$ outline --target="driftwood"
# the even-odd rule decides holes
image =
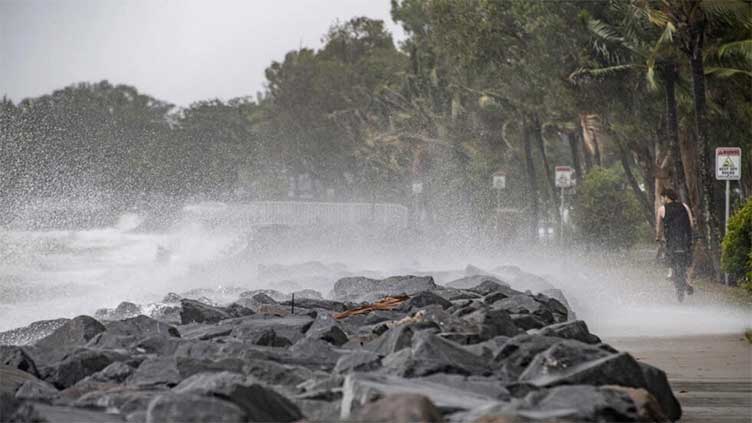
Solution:
[[[335,319],[342,319],[356,315],[367,314],[377,310],[391,310],[409,299],[409,295],[398,295],[396,296],[388,296],[374,303],[361,306],[336,314]]]

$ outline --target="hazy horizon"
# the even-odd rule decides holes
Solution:
[[[254,96],[264,88],[264,70],[274,61],[282,60],[286,52],[302,47],[317,48],[331,24],[358,16],[382,19],[398,41],[402,30],[390,19],[390,1],[346,0],[285,0],[273,2],[247,2],[236,0],[203,1],[199,0],[130,0],[126,2],[111,0],[70,0],[63,2],[44,0],[5,0],[0,3],[0,67],[0,96],[6,96],[15,102],[45,94],[75,83],[107,80],[114,84],[131,85],[156,98],[184,107],[196,101],[218,98],[222,100],[245,96]]]

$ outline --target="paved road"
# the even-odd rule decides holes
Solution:
[[[739,422],[752,423],[752,345],[741,336],[727,335],[708,335],[662,338],[611,338],[604,340],[619,350],[628,351],[639,360],[656,366],[666,371],[674,391],[682,405],[684,416],[681,421],[694,423],[705,422],[734,423]]]

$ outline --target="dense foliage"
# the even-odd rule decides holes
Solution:
[[[615,170],[602,168],[595,168],[587,176],[579,188],[579,193],[573,217],[578,228],[578,232],[587,244],[607,249],[622,249],[630,247],[640,238],[640,234],[645,232],[639,213],[639,206],[632,192],[625,189],[623,179]]]
[[[727,232],[723,239],[722,248],[722,266],[724,271],[729,273],[733,278],[739,281],[752,281],[752,200],[748,200],[729,220]],[[752,284],[747,283],[746,287],[752,288]]]

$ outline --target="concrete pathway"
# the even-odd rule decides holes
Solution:
[[[630,352],[636,359],[656,366],[666,371],[673,389],[683,408],[683,417],[680,422],[691,422],[748,423],[752,422],[752,346],[742,335],[707,335],[703,336],[669,337],[663,338],[638,337],[632,338],[608,338],[603,340],[620,350]]]

